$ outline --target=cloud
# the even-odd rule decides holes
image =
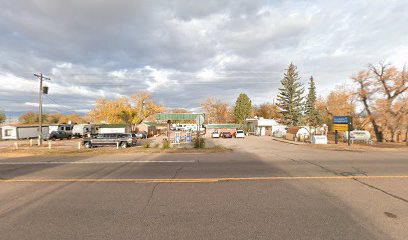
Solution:
[[[3,0],[0,22],[0,108],[9,112],[35,110],[35,106],[26,103],[36,102],[39,81],[32,74],[42,72],[53,80],[45,83],[50,87],[50,93],[45,99],[49,111],[86,112],[99,97],[114,98],[135,93],[141,90],[150,90],[156,99],[167,106],[196,109],[207,96],[215,96],[232,103],[240,92],[247,92],[255,103],[274,100],[284,71],[290,62],[294,62],[298,67],[302,81],[306,83],[311,74],[316,78],[319,94],[326,94],[337,84],[345,82],[354,73],[371,64],[385,59],[401,67],[406,62],[408,35],[408,16],[400,10],[408,8],[408,2],[402,0],[376,1],[267,1],[259,0],[251,1],[237,0],[215,1],[160,0],[154,1],[81,1],[77,0],[60,2],[46,1],[20,1]],[[53,106],[54,102],[65,107]]]

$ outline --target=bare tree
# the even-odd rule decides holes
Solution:
[[[358,86],[358,90],[355,94],[362,103],[366,113],[371,123],[376,136],[377,141],[380,142],[383,140],[383,131],[388,130],[391,134],[391,140],[395,142],[398,131],[402,127],[401,122],[406,112],[407,105],[406,101],[401,101],[408,90],[408,74],[405,66],[400,72],[397,68],[384,63],[380,63],[377,65],[369,65],[368,70],[361,71],[356,75],[351,77]]]

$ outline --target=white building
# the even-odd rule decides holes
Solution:
[[[286,127],[286,126],[279,124],[276,120],[272,119],[266,119],[262,117],[253,117],[255,118],[250,118],[246,119],[246,121],[248,129],[248,133],[251,133],[260,136],[272,136],[274,132],[278,131],[278,130],[282,131],[283,128],[283,131]]]
[[[38,132],[39,126],[37,125],[9,125],[7,126],[2,126],[1,131],[2,131],[1,135],[3,140],[11,140],[24,139],[37,138],[38,136]],[[49,127],[47,126],[42,126],[42,134],[43,138],[47,138],[49,131]]]

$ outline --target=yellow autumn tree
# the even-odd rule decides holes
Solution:
[[[129,97],[123,97],[113,100],[108,100],[104,98],[98,99],[96,104],[94,108],[90,111],[89,116],[92,122],[97,122],[115,124],[126,124],[133,127],[137,124],[141,123],[144,119],[150,118],[156,114],[164,111],[164,107],[160,104],[156,104],[154,100],[151,98],[151,94],[147,92],[139,92]]]
[[[359,129],[361,126],[360,120],[357,116],[355,112],[356,106],[353,96],[352,91],[343,85],[338,85],[334,90],[330,92],[326,98],[321,97],[317,99],[316,104],[316,108],[319,113],[322,117],[327,125],[330,126],[332,125],[333,116],[353,116],[353,122]]]
[[[207,121],[209,123],[225,123],[230,122],[231,117],[230,116],[231,112],[230,114],[228,103],[223,102],[219,99],[217,99],[213,97],[208,97],[201,105],[201,106],[206,115]]]

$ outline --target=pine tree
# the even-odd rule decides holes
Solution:
[[[4,123],[6,120],[6,114],[2,111],[0,111],[0,124]]]
[[[319,113],[316,109],[316,88],[313,76],[311,76],[309,81],[309,85],[307,98],[305,106],[305,112],[307,123],[311,126],[317,126],[321,124],[322,124],[322,119]]]
[[[278,100],[279,104],[278,104],[282,111],[283,116],[285,123],[291,126],[295,126],[301,123],[302,119],[302,113],[303,97],[304,89],[303,84],[299,81],[300,79],[298,75],[297,67],[292,63],[288,67],[287,72],[284,74],[284,78],[281,80],[282,88],[279,89]]]
[[[243,124],[247,118],[251,117],[252,111],[252,103],[250,99],[245,93],[241,93],[238,97],[235,104],[234,109],[234,116],[238,123]]]

